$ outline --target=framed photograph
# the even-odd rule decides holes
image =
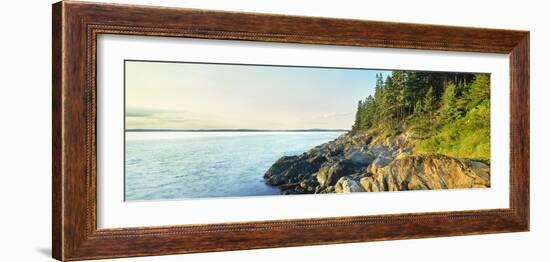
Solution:
[[[53,257],[61,261],[215,251],[525,231],[529,231],[529,31],[520,31],[213,11],[64,1],[53,5]]]

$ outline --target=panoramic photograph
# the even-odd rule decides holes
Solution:
[[[289,66],[125,60],[125,167],[125,201],[176,200],[198,198],[375,192],[490,188],[490,74],[471,72],[443,72]]]

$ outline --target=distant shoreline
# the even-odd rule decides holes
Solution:
[[[351,131],[344,129],[307,129],[285,130],[275,130],[253,129],[126,129],[125,132],[346,132]]]

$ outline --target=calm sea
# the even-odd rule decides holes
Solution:
[[[263,176],[267,169],[280,157],[300,154],[316,146],[334,139],[344,132],[329,132],[126,132],[125,196],[127,201],[144,200],[162,200],[207,197],[225,197],[271,195],[279,194],[279,189],[265,185]]]

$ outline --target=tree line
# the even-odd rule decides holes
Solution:
[[[485,74],[405,71],[392,71],[392,73],[384,79],[382,74],[376,74],[375,93],[358,102],[355,122],[352,128],[352,132],[359,132],[371,130],[383,131],[387,134],[401,130],[405,127],[414,129],[415,133],[419,138],[425,140],[420,145],[420,149],[429,152],[436,152],[448,147],[464,146],[465,141],[461,141],[472,135],[477,135],[475,130],[482,131],[484,137],[475,137],[481,144],[489,145],[490,103],[490,74]],[[469,151],[466,155],[471,156],[474,150],[477,158],[488,158],[488,148],[479,149],[447,148],[450,150]],[[472,130],[462,130],[457,124],[469,125],[474,122],[478,126],[471,126]]]

